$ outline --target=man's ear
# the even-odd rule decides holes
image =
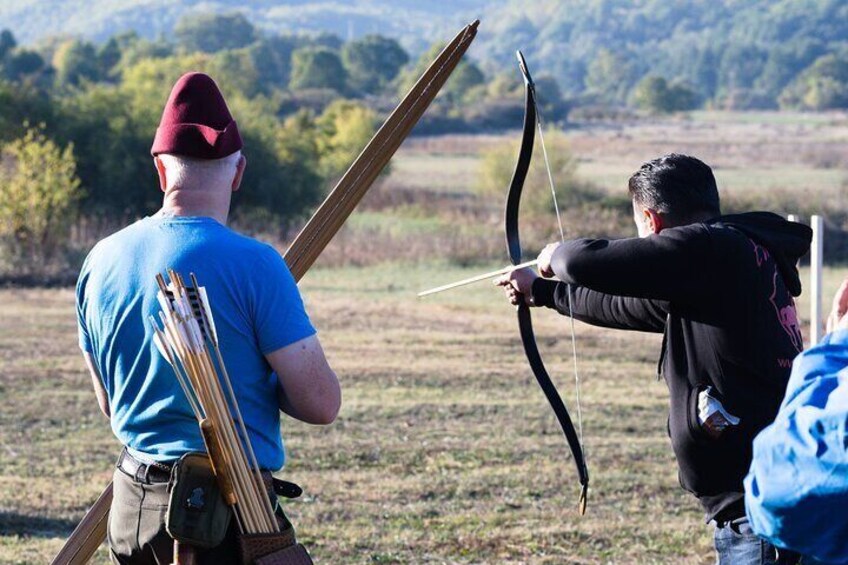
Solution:
[[[665,226],[662,216],[652,209],[644,209],[643,212],[645,221],[650,232],[654,234],[659,234]]]
[[[167,184],[166,169],[163,162],[159,156],[154,156],[154,165],[157,171],[160,186],[160,190],[164,193],[167,189]]]
[[[242,154],[237,164],[237,168],[236,173],[233,180],[232,187],[232,191],[235,192],[239,190],[240,186],[243,176],[246,165],[246,157]]]

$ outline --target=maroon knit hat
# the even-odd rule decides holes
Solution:
[[[151,150],[153,156],[164,153],[203,159],[219,159],[230,155],[244,146],[236,124],[232,117],[221,93],[213,79],[206,74],[194,72],[183,75],[174,86],[165,107]]]

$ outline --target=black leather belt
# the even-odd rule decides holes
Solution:
[[[124,448],[121,453],[116,464],[117,468],[123,473],[139,483],[147,484],[160,483],[167,483],[170,479],[172,466],[168,464],[155,463],[147,464],[136,459]]]
[[[166,483],[170,481],[171,471],[173,465],[169,464],[155,463],[146,464],[136,459],[124,448],[119,456],[116,466],[123,473],[139,483],[147,484]],[[273,477],[270,471],[261,471],[263,481],[267,491],[286,498],[296,498],[302,495],[302,488],[294,483]]]

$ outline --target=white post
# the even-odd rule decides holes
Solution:
[[[799,221],[799,217],[797,215],[793,214],[789,214],[787,217],[787,219],[789,222],[793,222],[797,223]]]
[[[814,214],[811,218],[811,225],[813,233],[810,258],[810,286],[811,290],[810,299],[811,303],[810,320],[810,346],[816,345],[820,340],[822,336],[822,313],[821,309],[822,279],[823,239],[823,220],[821,216]]]

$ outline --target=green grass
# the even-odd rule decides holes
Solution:
[[[513,312],[496,289],[484,283],[423,300],[414,297],[417,290],[479,272],[434,264],[385,264],[370,268],[316,269],[301,283],[307,306],[344,388],[344,406],[336,424],[322,429],[286,419],[282,425],[290,462],[280,475],[304,485],[306,497],[286,504],[303,540],[322,563],[708,563],[712,561],[710,529],[703,525],[698,503],[677,486],[676,468],[665,431],[666,389],[653,375],[660,336],[612,331],[577,324],[586,448],[592,483],[587,516],[581,518],[576,511],[578,489],[574,467],[555,420],[525,365]],[[56,552],[67,534],[108,480],[118,445],[97,409],[76,345],[72,290],[1,290],[0,299],[0,563],[44,563]],[[574,397],[567,321],[549,311],[534,313],[542,352],[573,413]],[[829,295],[847,271],[828,271],[825,288]],[[799,304],[802,315],[809,310],[804,297]]]
[[[476,152],[463,154],[451,153],[427,154],[408,152],[399,154],[392,162],[392,177],[405,186],[411,188],[441,192],[455,193],[460,192],[470,192],[475,185],[479,169],[479,159]]]
[[[352,229],[367,230],[371,232],[379,233],[382,237],[396,237],[402,235],[428,235],[450,228],[448,219],[431,216],[425,216],[413,207],[404,209],[395,209],[386,212],[372,211],[361,212],[351,217],[347,225]]]

